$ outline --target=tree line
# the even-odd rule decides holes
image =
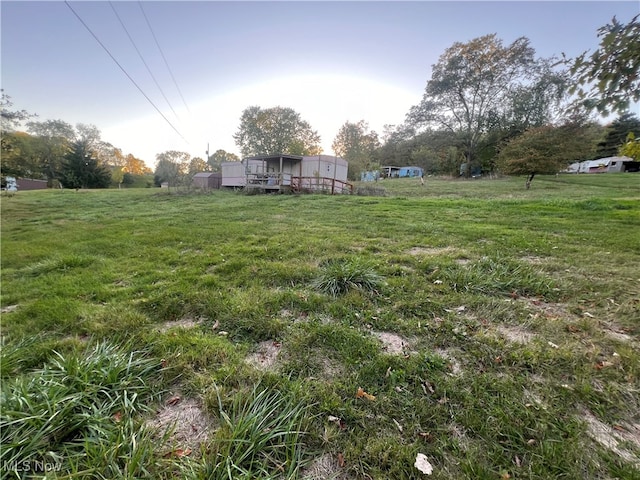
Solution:
[[[494,34],[478,37],[465,43],[457,42],[445,50],[433,66],[421,101],[407,112],[404,123],[397,125],[385,125],[382,135],[370,129],[366,121],[346,122],[339,129],[332,143],[333,152],[349,161],[349,179],[358,179],[360,172],[377,169],[383,165],[419,165],[427,174],[470,175],[475,172],[496,172],[529,176],[558,172],[572,162],[625,154],[640,162],[640,120],[628,111],[630,103],[640,101],[640,87],[637,73],[640,69],[640,24],[636,15],[627,25],[615,19],[598,30],[600,47],[589,56],[587,51],[574,59],[539,58],[525,36],[507,45]],[[60,120],[26,122],[28,133],[15,131],[15,127],[32,116],[24,111],[12,111],[10,99],[2,93],[2,174],[43,178],[74,188],[127,184],[131,176],[150,173],[143,162],[100,140],[100,133],[95,126],[79,124],[75,128]],[[234,140],[243,157],[270,154],[314,155],[322,152],[320,134],[292,108],[250,106],[243,110]],[[156,156],[154,184],[189,185],[194,174],[205,171],[220,171],[222,163],[241,159],[234,154],[219,149],[204,159],[171,149]],[[605,127],[591,118],[594,111],[605,114],[616,113],[620,116]]]
[[[640,100],[640,87],[637,74],[640,69],[640,26],[637,15],[627,25],[614,18],[611,23],[599,29],[600,46],[591,56],[586,52],[574,59],[539,58],[525,36],[507,45],[494,34],[482,36],[465,43],[456,42],[440,56],[426,85],[422,100],[411,108],[402,124],[385,126],[381,139],[377,132],[370,130],[366,121],[347,122],[341,126],[332,144],[333,152],[349,161],[349,177],[355,181],[362,171],[378,169],[382,165],[419,165],[429,174],[470,175],[474,172],[501,172],[507,174],[523,174],[532,179],[535,174],[556,173],[572,162],[612,156],[619,154],[640,160],[640,120],[627,111],[631,102]],[[320,152],[320,136],[293,109],[280,107],[265,109],[252,105],[243,112],[239,128],[234,137],[243,156],[283,153],[312,155]],[[620,114],[619,118],[605,127],[591,118],[592,111]]]
[[[140,184],[143,178],[152,172],[144,162],[131,154],[124,154],[122,150],[101,139],[101,133],[95,125],[78,124],[74,127],[63,120],[28,121],[36,116],[23,110],[12,110],[12,102],[10,97],[3,92],[0,102],[2,127],[0,161],[2,177],[11,176],[47,180],[50,187],[62,186],[66,188],[105,188],[113,186]],[[20,124],[26,120],[26,131],[16,131]]]

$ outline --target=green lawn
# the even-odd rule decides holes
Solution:
[[[0,466],[3,478],[205,478],[405,479],[426,477],[413,465],[419,452],[427,456],[435,479],[640,479],[640,175],[633,174],[537,176],[528,191],[522,178],[451,180],[432,178],[383,180],[375,185],[385,196],[255,195],[218,191],[208,194],[168,194],[157,189],[22,192],[1,199],[2,318]]]

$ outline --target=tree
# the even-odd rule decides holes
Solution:
[[[27,128],[29,133],[40,138],[43,143],[42,157],[41,160],[44,172],[49,180],[56,179],[60,173],[66,155],[69,151],[71,144],[75,141],[76,137],[75,131],[71,125],[61,120],[48,120],[40,122],[27,122]]]
[[[587,157],[592,147],[586,136],[589,129],[579,121],[572,121],[558,127],[551,125],[531,128],[521,135],[510,140],[501,148],[497,158],[498,169],[503,173],[511,175],[527,175],[526,188],[530,186],[536,174],[555,174],[567,167],[571,163]]]
[[[43,170],[41,162],[43,147],[42,141],[37,137],[32,136],[24,132],[5,132],[2,137],[3,143],[2,153],[0,157],[2,176],[11,175],[16,177],[35,178],[43,178]]]
[[[0,101],[0,129],[1,133],[10,132],[15,130],[21,122],[36,115],[28,113],[26,110],[10,110],[14,103],[11,101],[11,97],[5,94],[3,89],[0,89],[1,94]]]
[[[377,133],[369,130],[368,123],[362,120],[356,123],[345,122],[340,128],[332,144],[332,147],[335,153],[349,162],[349,178],[356,179],[359,172],[371,169],[375,150],[380,146]]]
[[[210,171],[209,164],[199,157],[195,157],[190,160],[188,170],[188,174],[192,177],[196,174],[202,172]]]
[[[243,156],[270,155],[283,153],[294,155],[313,155],[321,153],[320,142],[320,137],[317,132],[312,129],[309,123],[303,120],[297,112],[290,108],[277,107],[262,109],[258,106],[253,106],[245,109],[242,114],[239,128],[233,137]]]
[[[626,141],[629,133],[633,133],[636,137],[640,137],[640,119],[633,114],[629,113],[623,114],[606,127],[604,139],[598,144],[598,148],[596,154],[597,158],[604,158],[617,155],[619,149]]]
[[[0,89],[1,94],[0,101],[0,157],[1,173],[3,177],[8,174],[20,176],[24,175],[24,170],[31,170],[21,160],[21,156],[25,151],[25,138],[18,135],[13,132],[19,125],[23,121],[34,116],[25,110],[12,110],[13,104],[11,97],[5,94],[3,89]]]
[[[587,50],[573,60],[564,58],[564,63],[570,66],[570,71],[575,79],[575,84],[570,93],[577,93],[580,103],[588,109],[595,110],[606,115],[610,112],[616,112],[623,113],[628,110],[631,101],[636,102],[640,99],[640,46],[640,15],[635,15],[628,24],[621,23],[614,17],[610,23],[598,29],[597,35],[600,39],[599,48],[589,56]]]
[[[534,53],[527,38],[521,36],[506,48],[494,33],[474,39],[465,44],[457,42],[443,53],[432,69],[432,78],[428,81],[422,101],[411,109],[406,121],[415,128],[445,129],[457,135],[464,150],[465,160],[469,167],[477,163],[477,150],[483,135],[492,128],[504,124],[503,119],[516,118],[521,120],[547,112],[550,106],[561,94],[550,96],[544,94],[550,83],[562,90],[562,82],[549,76],[550,60],[535,60]],[[533,116],[532,103],[540,113]]]
[[[61,182],[64,187],[77,189],[82,188],[107,188],[111,181],[111,174],[108,168],[100,163],[92,154],[90,146],[84,140],[77,140],[72,144],[69,152],[65,155],[61,173]]]
[[[221,171],[221,164],[227,162],[233,162],[240,161],[240,158],[236,155],[232,153],[227,152],[223,149],[219,149],[208,157],[207,163],[209,164],[211,171],[216,172]]]
[[[191,158],[189,154],[185,152],[175,151],[167,151],[156,155],[157,163],[154,175],[155,184],[159,185],[164,182],[168,182],[169,187],[173,187],[186,186],[190,185],[189,166]]]
[[[640,161],[640,138],[636,140],[634,133],[629,133],[627,137],[627,141],[620,147],[619,151],[619,155],[624,156],[631,158],[636,161]]]

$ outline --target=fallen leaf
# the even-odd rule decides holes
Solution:
[[[530,439],[526,442],[526,444],[531,446],[536,444],[536,440],[532,438]]]
[[[192,452],[193,451],[189,448],[185,448],[187,449],[176,449],[167,453],[162,456],[166,458],[174,456],[176,457],[180,457],[189,456]]]
[[[216,320],[212,327],[212,330],[216,330],[219,326],[219,322],[220,321]]]
[[[507,472],[502,472],[501,475],[501,480],[509,480],[511,477],[511,475]]]
[[[228,334],[228,332],[226,331],[222,331],[218,332],[218,335],[223,336],[227,336]]]
[[[587,312],[583,312],[583,315],[590,318],[594,318],[594,315],[590,314],[592,313]]]
[[[432,442],[434,440],[434,436],[429,432],[420,432],[418,435],[426,441],[428,442]]]
[[[549,346],[555,349],[558,349],[559,347],[558,345],[550,341],[547,342]]]
[[[515,466],[516,465],[519,469],[521,466],[521,460],[517,454],[514,459]]]
[[[178,395],[175,395],[167,400],[166,403],[167,405],[172,406],[173,406],[179,403],[181,399],[182,398]]]
[[[373,395],[369,394],[366,392],[360,387],[359,386],[356,394],[356,398],[365,398],[368,400],[375,400],[376,397]]]
[[[122,413],[119,411],[113,415],[114,422],[119,423],[122,419]]]
[[[441,280],[435,280],[433,283],[437,285],[441,284],[444,282]]]
[[[168,363],[166,359],[162,359],[161,362],[161,366],[162,368],[166,368],[166,367]]]
[[[425,455],[421,453],[418,453],[415,461],[414,466],[421,472],[426,475],[431,475],[433,472],[433,467],[430,463]]]
[[[344,468],[345,464],[345,462],[344,457],[342,453],[338,453],[338,464],[340,468]]]

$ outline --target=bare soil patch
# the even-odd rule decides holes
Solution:
[[[634,445],[636,449],[640,449],[640,424],[629,424],[610,426],[599,420],[590,412],[585,410],[582,415],[587,424],[587,433],[596,441],[603,446],[616,454],[626,461],[640,468],[640,457],[634,453],[620,445],[621,442],[628,442]]]
[[[340,467],[338,458],[335,458],[333,454],[327,453],[314,460],[302,473],[302,480],[346,480],[348,479],[347,475],[342,472]]]
[[[0,309],[0,314],[3,314],[12,312],[16,310],[20,306],[18,305],[10,305]]]
[[[282,346],[280,342],[270,340],[264,341],[259,344],[255,352],[248,356],[246,360],[249,363],[259,370],[269,370],[274,369]]]
[[[171,321],[166,322],[162,324],[159,328],[160,332],[165,332],[173,328],[178,328],[189,329],[194,328],[200,325],[203,319],[195,319],[191,317],[183,317],[182,319]]]
[[[215,429],[215,425],[211,418],[204,412],[199,402],[190,398],[183,398],[178,394],[170,395],[154,417],[147,422],[148,426],[156,430],[160,436],[167,430],[171,431],[168,441],[168,446],[186,451],[196,451],[202,443],[206,441],[210,433]]]
[[[413,256],[432,256],[450,254],[456,251],[456,249],[452,247],[438,247],[440,248],[432,247],[434,248],[428,247],[412,247],[407,253]]]
[[[451,371],[451,375],[456,376],[460,375],[463,373],[460,362],[456,358],[454,354],[451,349],[436,349],[435,353],[449,362],[450,369]]]
[[[535,334],[521,327],[513,326],[507,326],[501,325],[497,327],[498,333],[511,342],[516,343],[523,344],[527,344],[531,342],[536,336]]]
[[[383,344],[383,348],[387,353],[395,355],[400,355],[405,353],[409,348],[409,342],[402,337],[396,334],[389,332],[372,332]]]
[[[534,315],[541,314],[546,318],[560,318],[568,320],[574,320],[578,318],[576,315],[570,312],[566,304],[545,302],[539,299],[533,298],[522,298],[522,300],[530,310],[535,311]]]

